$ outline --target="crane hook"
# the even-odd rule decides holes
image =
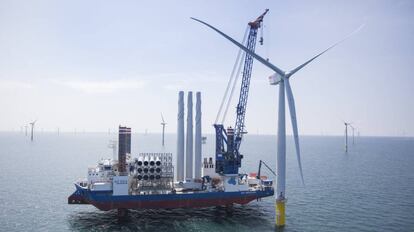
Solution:
[[[265,23],[261,22],[260,29],[260,35],[261,33],[259,41],[260,45],[263,45],[264,40],[263,37],[263,29],[264,25],[263,24]]]

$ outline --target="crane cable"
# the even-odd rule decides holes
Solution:
[[[246,54],[244,51],[243,54],[240,60],[239,65],[237,71],[236,77],[233,83],[229,98],[228,102],[227,103],[225,111],[222,119],[221,124],[223,124],[227,114],[231,101],[232,98],[234,93],[235,87],[235,86],[237,83],[241,73],[241,69],[242,65],[244,62],[242,62],[244,59],[246,55]]]
[[[240,58],[243,52],[243,58],[245,54],[246,53],[239,49],[237,57],[235,62],[226,88],[225,93],[221,102],[219,110],[216,117],[215,123],[216,125],[219,120],[219,118],[221,114],[224,104],[227,99],[227,104],[225,113],[222,118],[221,123],[222,124],[225,119],[227,112],[228,107],[231,101],[231,100],[234,90],[235,83],[236,83],[238,78],[242,61]],[[243,39],[242,44],[244,44],[246,40],[248,32],[249,26],[247,26]],[[228,99],[227,98],[228,92],[233,81],[233,87],[232,85],[231,93]],[[237,67],[237,75],[235,79],[234,77],[236,69]]]
[[[270,49],[271,43],[270,45],[272,38],[271,39],[270,29],[271,25],[271,20],[267,20],[269,21],[266,21],[266,25],[265,25],[263,20],[262,25],[262,37],[264,37],[264,32],[266,35],[266,42],[267,40],[265,47],[264,46],[265,52],[265,57],[268,62],[269,60]],[[270,15],[270,12],[269,13]]]

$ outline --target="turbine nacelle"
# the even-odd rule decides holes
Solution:
[[[281,74],[275,73],[274,74],[268,77],[270,84],[271,85],[277,85],[283,80],[283,76],[279,75]]]
[[[269,76],[269,79],[270,85],[275,85],[279,84],[282,80],[287,79],[288,79],[295,73],[291,71],[287,71],[289,72],[284,72],[283,75],[282,75],[277,72],[276,71],[273,75]]]

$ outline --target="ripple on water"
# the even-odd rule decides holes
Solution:
[[[75,212],[68,216],[68,221],[71,228],[80,231],[93,230],[100,231],[104,230],[117,231],[171,231],[231,231],[235,230],[240,231],[250,231],[254,228],[267,231],[273,228],[273,223],[263,220],[263,210],[258,206],[234,206],[234,213],[227,213],[224,207],[213,207],[201,209],[184,209],[162,210],[130,210],[128,216],[124,219],[118,221],[116,211],[100,212],[101,211],[85,212]]]

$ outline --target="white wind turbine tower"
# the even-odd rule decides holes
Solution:
[[[162,112],[161,115],[162,123],[161,121],[162,129],[162,145],[164,148],[165,144],[164,140],[165,136],[164,138],[165,134],[165,127],[167,123],[165,121],[163,117]]]
[[[289,82],[290,77],[318,57],[349,37],[361,28],[362,26],[348,36],[328,48],[296,68],[286,72],[272,64],[265,59],[250,50],[235,40],[214,27],[200,20],[194,18],[190,18],[201,23],[211,28],[237,46],[249,55],[253,57],[276,73],[269,77],[271,85],[279,85],[279,98],[278,121],[277,161],[277,180],[276,203],[276,226],[285,226],[285,204],[286,200],[285,191],[286,169],[286,141],[285,108],[285,92],[286,92],[288,101],[294,138],[296,150],[297,159],[302,182],[304,184],[300,153],[300,149],[296,116],[295,105],[293,95]]]
[[[31,127],[31,141],[33,141],[34,128],[36,121],[37,123],[37,118],[36,120],[30,123],[29,123]]]
[[[354,138],[354,132],[355,128],[350,124],[349,126],[351,127],[352,131],[352,143],[354,146],[355,142],[355,138],[354,140],[355,136]]]
[[[348,152],[348,126],[351,126],[351,123],[347,122],[344,121],[345,129],[345,152]]]

